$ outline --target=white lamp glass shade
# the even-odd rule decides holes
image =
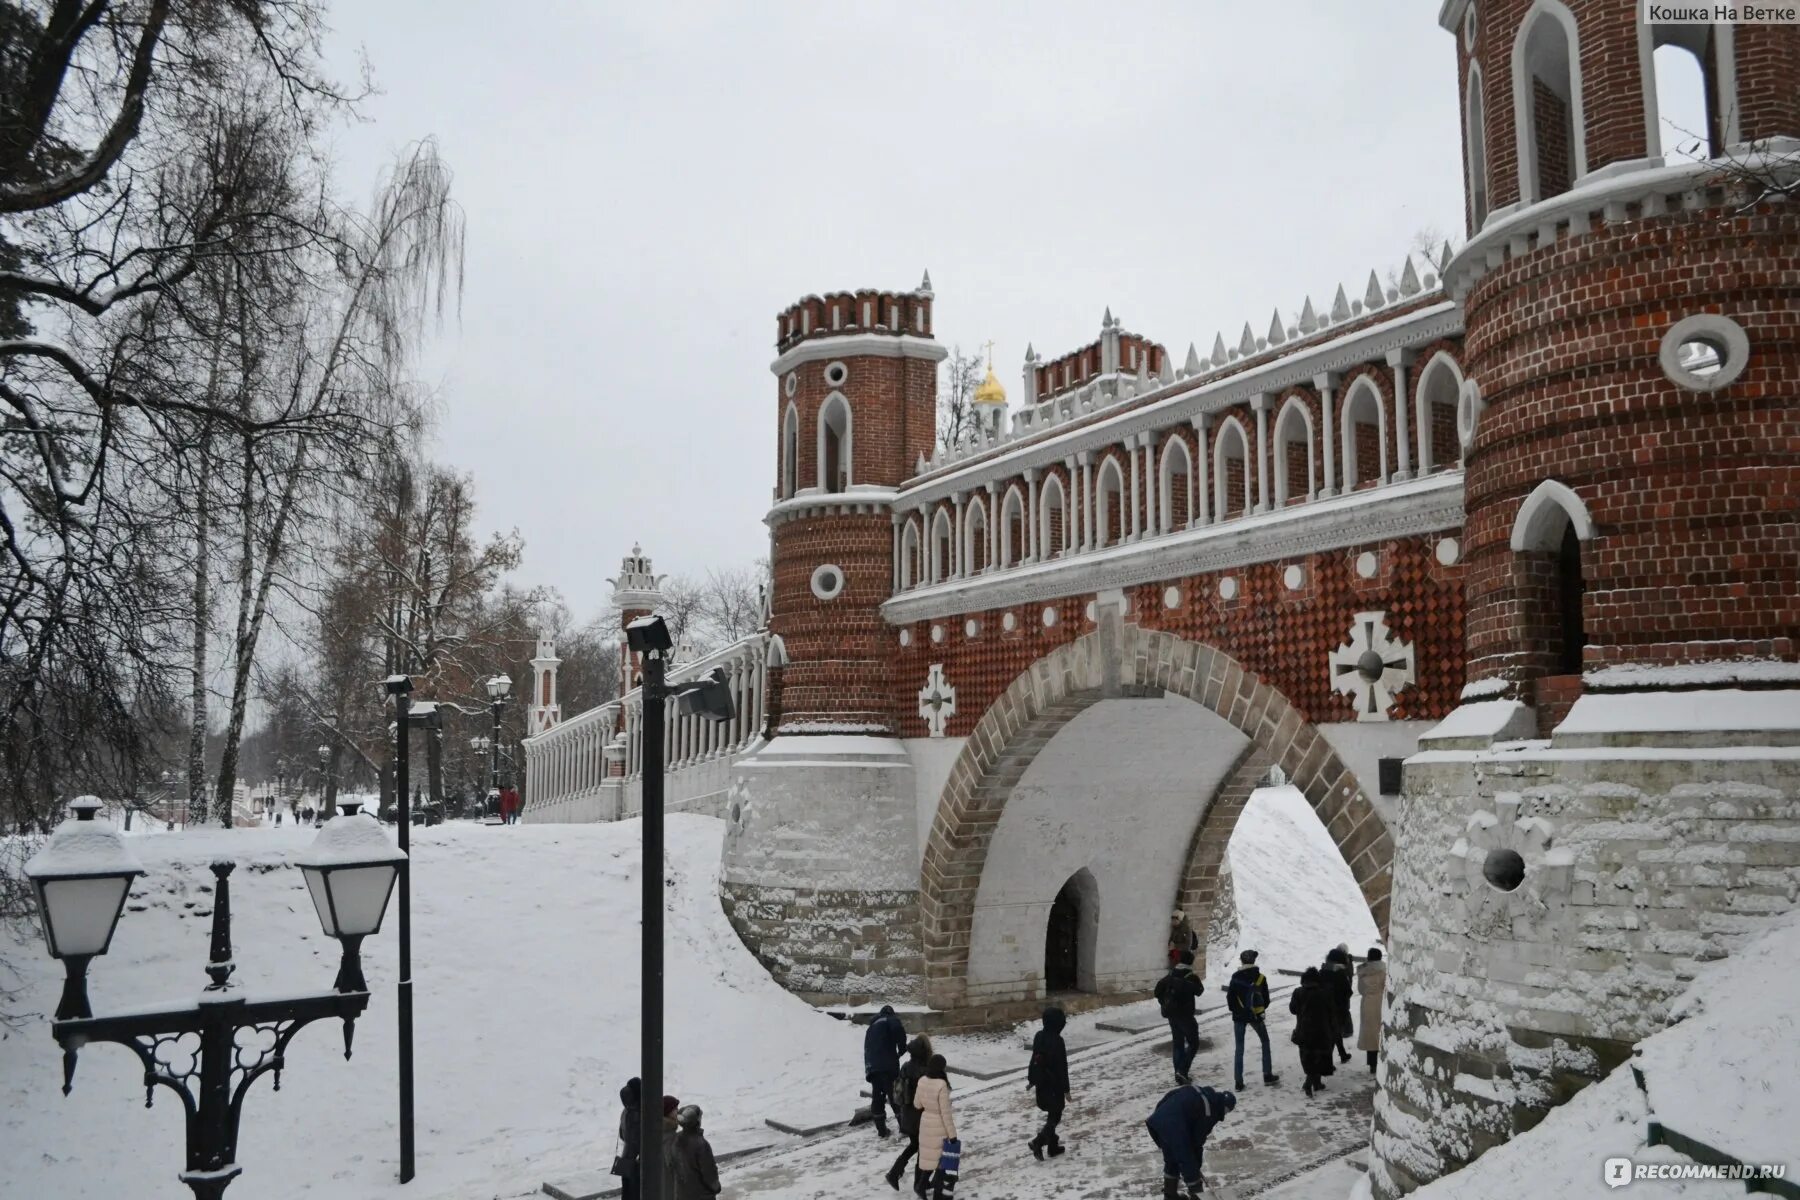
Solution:
[[[108,946],[133,878],[129,873],[101,876],[66,878],[44,878],[36,881],[43,929],[49,949],[55,957],[103,955]]]
[[[325,872],[321,870],[303,868],[302,872],[324,932],[328,936],[338,936],[338,930],[329,894],[325,882]]]
[[[383,862],[369,865],[303,869],[324,930],[329,935],[338,937],[371,935],[378,932],[397,876],[397,862]]]

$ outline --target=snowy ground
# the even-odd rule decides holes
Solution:
[[[246,1100],[239,1156],[246,1171],[231,1193],[265,1198],[479,1200],[533,1194],[545,1180],[589,1177],[611,1160],[620,1086],[637,1064],[639,825],[634,821],[602,826],[488,826],[459,822],[414,832],[414,939],[419,1177],[402,1191],[395,1181],[395,915],[364,950],[374,1002],[357,1029],[355,1059],[344,1062],[336,1028],[310,1027],[295,1039],[278,1094],[261,1080]],[[715,896],[722,823],[698,816],[669,818],[668,1091],[703,1107],[720,1150],[779,1141],[765,1117],[817,1123],[847,1116],[858,1099],[861,1030],[816,1011],[776,987],[731,933]],[[94,963],[91,991],[96,1011],[192,998],[205,981],[212,858],[231,856],[237,982],[254,991],[326,989],[335,973],[338,944],[322,935],[293,858],[313,838],[310,828],[134,834],[129,841],[146,866],[108,955]],[[70,1097],[59,1096],[59,1055],[46,1027],[62,974],[37,941],[0,947],[18,973],[16,1006],[35,1011],[0,1040],[0,1200],[181,1197],[181,1110],[166,1090],[147,1113],[136,1060],[118,1046],[84,1050]],[[1169,1082],[1164,1034],[1135,1038],[1095,1031],[1100,1020],[1154,1016],[1153,1005],[1086,1015],[1070,1023],[1081,1078],[1067,1126],[1078,1147],[1046,1176],[1016,1175],[1033,1120],[1019,1080],[956,1079],[971,1142],[967,1191],[986,1196],[1135,1194],[1151,1162],[1140,1122]],[[1260,792],[1231,844],[1244,934],[1270,968],[1304,967],[1342,939],[1361,951],[1375,932],[1346,868],[1298,793]],[[1273,1094],[1253,1085],[1233,1131],[1216,1143],[1216,1174],[1269,1179],[1367,1138],[1367,1074],[1309,1107],[1295,1085],[1283,1011],[1277,1019],[1277,1067],[1289,1076]],[[727,1195],[784,1197],[890,1194],[868,1165],[893,1154],[864,1129],[847,1138],[785,1145],[730,1166]],[[1026,1043],[1017,1031],[943,1040],[951,1060],[986,1074],[1023,1068]],[[1226,961],[1202,1001],[1216,1025],[1197,1072],[1228,1085],[1229,1027],[1218,1019]]]

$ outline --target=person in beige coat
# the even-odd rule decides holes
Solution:
[[[912,1187],[916,1195],[925,1197],[929,1186],[932,1196],[942,1196],[941,1182],[935,1181],[944,1140],[957,1137],[948,1081],[946,1059],[941,1055],[933,1055],[926,1068],[925,1077],[918,1081],[913,1105],[920,1110],[919,1149]]]
[[[1357,1042],[1358,1048],[1366,1052],[1368,1067],[1372,1073],[1376,1068],[1380,1044],[1381,1018],[1386,972],[1386,968],[1380,948],[1370,948],[1367,960],[1357,969],[1357,982],[1360,999],[1360,1016]]]

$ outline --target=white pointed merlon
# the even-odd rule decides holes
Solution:
[[[1184,367],[1184,374],[1189,377],[1196,376],[1202,372],[1203,366],[1194,343],[1190,343]]]
[[[1170,356],[1165,352],[1162,356],[1162,365],[1158,377],[1159,384],[1166,385],[1175,382],[1175,374]]]
[[[1310,295],[1307,295],[1298,324],[1298,332],[1303,335],[1310,334],[1318,329],[1319,323]]]
[[[1103,330],[1112,328],[1115,324],[1115,320],[1109,306],[1107,306],[1104,313],[1103,320]]]
[[[921,282],[917,290],[917,294],[928,296],[933,295],[931,282],[928,269],[923,272],[923,274]]]
[[[1270,345],[1280,345],[1286,341],[1286,334],[1284,329],[1280,312],[1275,309],[1267,340]]]
[[[1238,348],[1240,355],[1248,357],[1256,353],[1255,337],[1250,326],[1246,321]]]
[[[1382,307],[1386,301],[1381,284],[1375,271],[1371,270],[1364,298],[1365,307],[1371,311]]]
[[[1027,350],[1025,351],[1024,362],[1034,364],[1038,361],[1032,344],[1028,342]]]
[[[1211,354],[1210,361],[1215,368],[1224,365],[1228,360],[1226,347],[1221,332],[1215,335],[1215,344]]]
[[[1149,354],[1147,349],[1139,354],[1136,375],[1136,379],[1139,391],[1147,390],[1151,378],[1149,368]]]
[[[1410,254],[1406,258],[1399,285],[1400,294],[1409,297],[1418,293],[1421,289],[1418,276],[1415,270]]]
[[[1334,323],[1348,320],[1351,315],[1349,303],[1343,287],[1340,283],[1335,295],[1330,315],[1331,319]]]
[[[1440,277],[1447,266],[1451,258],[1451,249],[1449,241],[1447,240],[1443,243],[1438,262],[1438,270]]]

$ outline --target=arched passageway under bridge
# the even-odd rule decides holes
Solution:
[[[1278,766],[1323,821],[1359,886],[1379,929],[1386,930],[1394,840],[1358,780],[1323,737],[1281,694],[1214,648],[1124,622],[1116,608],[1101,609],[1096,630],[1045,655],[1017,678],[985,712],[955,761],[938,802],[920,870],[920,907],[928,1001],[940,1010],[1035,999],[1048,993],[1053,914],[1067,923],[1072,903],[1057,898],[1084,873],[1073,915],[1092,925],[1089,944],[1074,939],[1075,954],[1092,963],[1087,987],[1078,968],[1075,990],[1123,994],[1147,989],[1161,969],[1170,910],[1187,912],[1204,947],[1226,845],[1250,795]]]

